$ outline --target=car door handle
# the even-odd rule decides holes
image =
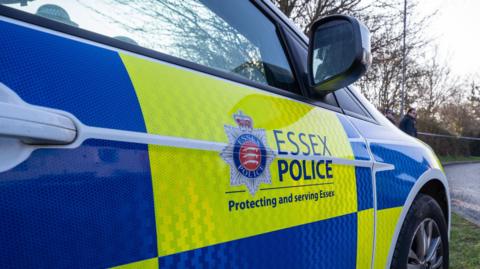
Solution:
[[[70,118],[41,108],[20,103],[14,103],[0,102],[0,137],[11,137],[16,138],[27,144],[36,145],[63,145],[71,143],[75,140],[77,133],[75,124]]]

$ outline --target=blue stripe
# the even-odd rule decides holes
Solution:
[[[355,167],[356,182],[357,190],[357,205],[358,211],[373,208],[373,189],[371,168],[363,167]],[[368,152],[366,143],[362,142],[351,142],[352,149],[356,160],[370,160],[370,156]]]
[[[394,207],[403,206],[410,191],[416,181],[430,166],[426,156],[425,148],[395,145],[377,144],[371,144],[371,150],[376,161],[392,164],[396,167],[392,170],[379,172],[376,175],[377,204],[378,209],[382,209]]]
[[[357,189],[357,201],[358,211],[373,208],[373,193],[372,174],[370,168],[362,167],[356,167],[355,169]]]
[[[278,231],[203,248],[172,255],[160,258],[160,268],[355,268],[357,245],[357,214],[352,214]]]
[[[154,208],[148,152],[146,145],[90,140],[79,148],[71,150],[59,149],[37,150],[28,160],[11,170],[0,174],[0,268],[104,268],[154,257],[157,256]]]
[[[112,51],[12,24],[0,20],[0,81],[16,92],[27,102],[32,104],[54,108],[70,112],[86,124],[92,126],[145,132],[145,125],[137,97],[127,72],[118,54]]]

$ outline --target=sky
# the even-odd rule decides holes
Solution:
[[[480,33],[479,24],[480,0],[420,0],[419,12],[426,14],[430,14],[438,9],[438,14],[433,18],[428,29],[428,33],[435,37],[434,41],[438,46],[439,56],[448,61],[453,74],[461,76],[473,75],[476,73],[480,75]]]

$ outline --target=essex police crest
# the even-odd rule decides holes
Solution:
[[[274,158],[274,152],[268,147],[264,129],[253,129],[253,119],[240,111],[232,116],[239,127],[225,125],[224,127],[230,143],[223,149],[220,155],[230,166],[230,182],[231,186],[246,185],[250,193],[254,195],[259,187],[260,183],[264,183],[271,184],[270,174],[269,169],[270,165]]]

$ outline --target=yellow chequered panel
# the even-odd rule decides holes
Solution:
[[[357,262],[356,269],[364,269],[371,268],[373,249],[374,223],[374,209],[366,209],[368,210],[359,211],[357,214],[357,219],[358,223],[357,230]]]
[[[279,161],[292,162],[277,155],[270,166],[271,184],[262,183],[259,190],[253,195],[246,191],[246,186],[230,186],[231,168],[217,151],[208,151],[149,145],[149,151],[155,207],[159,256],[163,256],[269,232],[352,213],[357,211],[356,183],[354,167],[334,164],[330,165],[332,177],[294,180],[287,172],[279,179]],[[253,128],[264,128],[268,147],[278,154],[274,130],[282,132],[276,137],[286,142],[281,145],[283,151],[295,151],[294,145],[288,142],[287,132],[293,133],[292,138],[300,145],[299,134],[304,134],[304,140],[313,134],[315,143],[320,143],[318,137],[322,138],[328,146],[327,156],[354,160],[353,153],[346,135],[335,113],[282,97],[252,89],[201,74],[126,55],[121,55],[135,88],[149,133],[227,143],[229,142],[224,125],[237,126],[231,116],[239,111],[253,118]],[[311,160],[302,164],[303,174],[313,172]],[[320,169],[324,175],[326,166],[322,164]],[[316,148],[324,155],[319,144]],[[300,185],[311,185],[296,188]]]
[[[158,259],[157,257],[149,259],[140,261],[114,267],[110,268],[113,269],[158,269],[159,267]]]
[[[374,263],[374,268],[382,269],[386,268],[388,255],[392,244],[393,235],[400,215],[403,207],[398,207],[394,208],[384,209],[377,211],[376,235],[375,256]]]
[[[151,159],[157,228],[157,236],[160,256],[168,255],[181,251],[189,250],[272,231],[351,213],[356,211],[356,195],[354,169],[350,167],[342,166],[335,167],[340,179],[338,184],[313,187],[259,191],[253,198],[248,192],[236,193],[225,193],[230,190],[242,189],[242,187],[231,188],[229,180],[229,166],[219,158],[217,152],[182,149],[174,149],[166,147],[150,146],[149,150]],[[336,195],[332,198],[327,198],[303,202],[280,204],[279,197],[286,197],[315,192],[321,190],[325,192],[334,190]],[[230,201],[235,202],[252,201],[276,198],[276,205],[241,210],[229,209]],[[272,173],[272,184],[267,187],[283,186],[278,182],[276,174]],[[271,170],[277,169],[273,164]]]

